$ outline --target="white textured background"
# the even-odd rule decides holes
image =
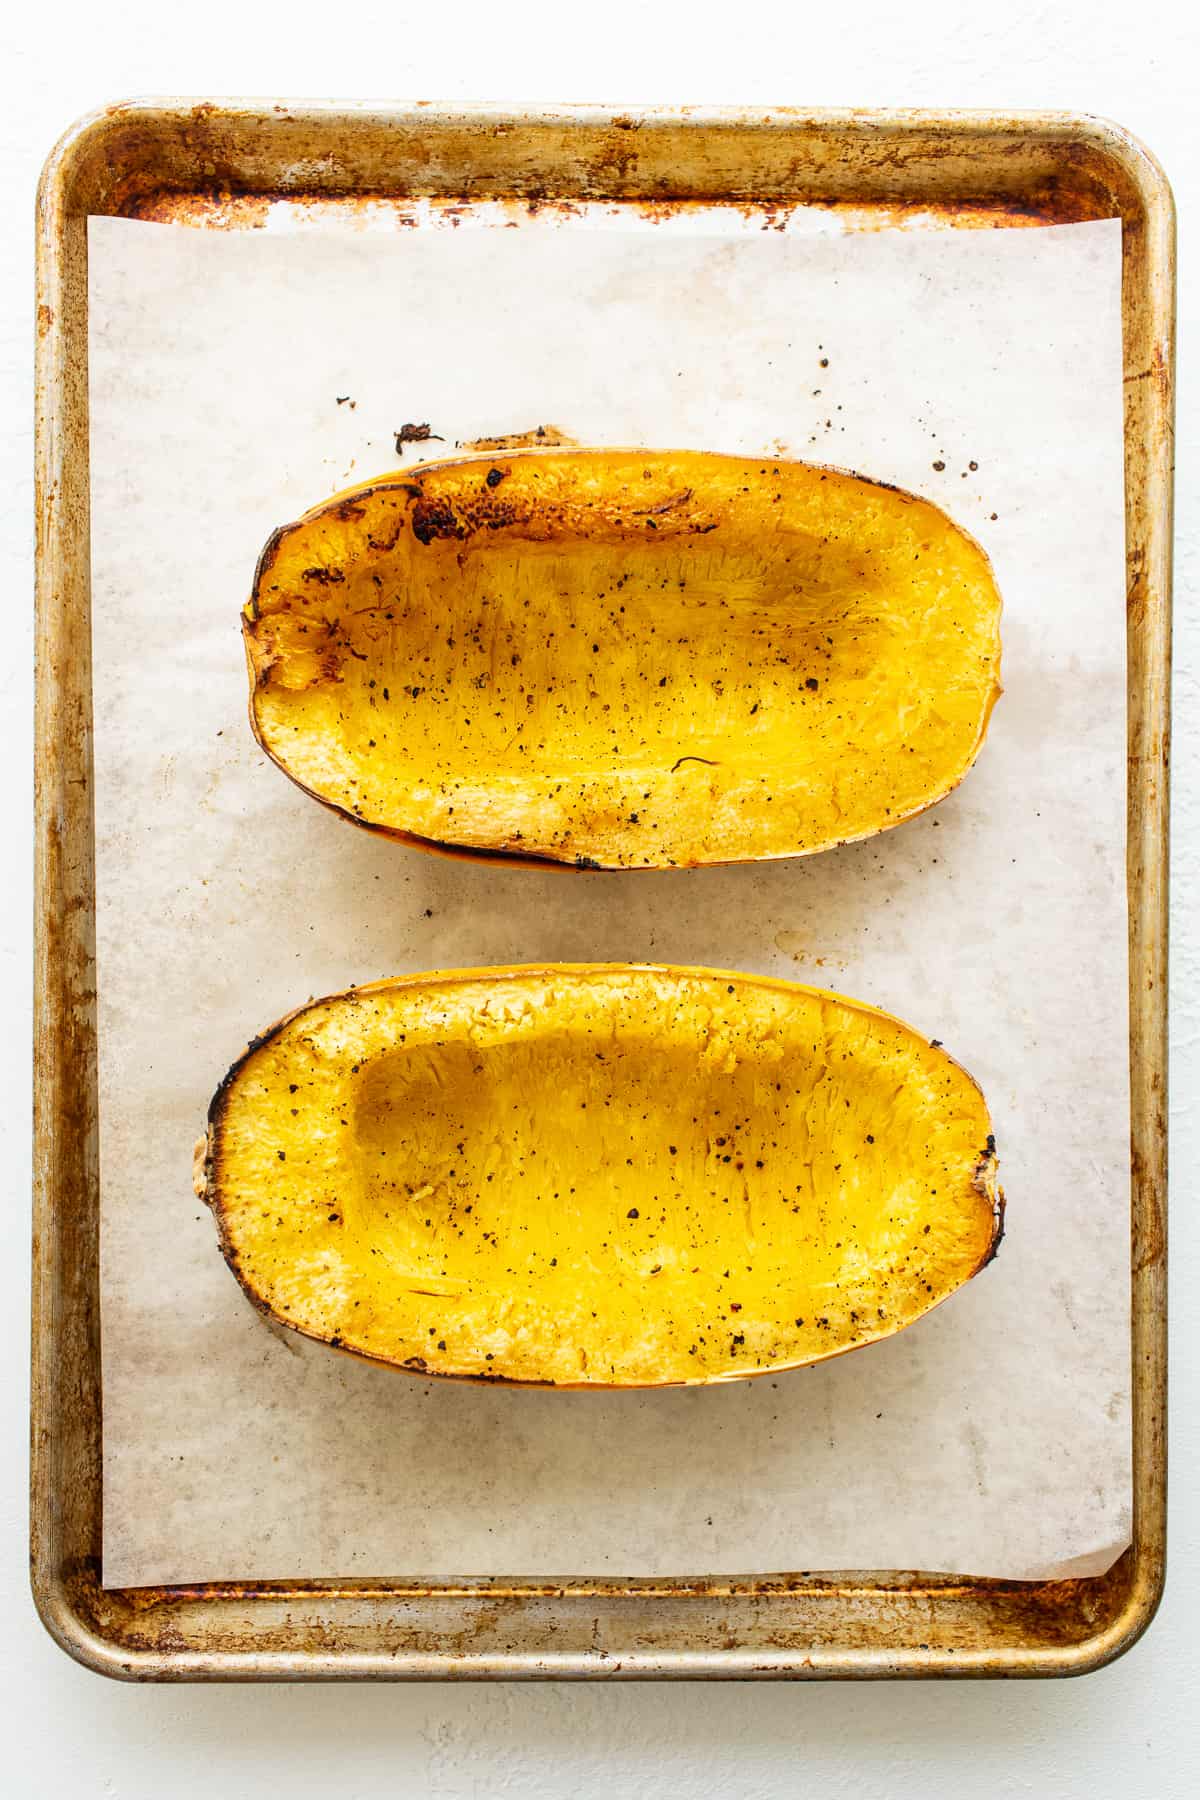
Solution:
[[[888,1800],[931,1794],[1172,1799],[1196,1788],[1200,1485],[1197,1450],[1200,1240],[1190,1171],[1200,1151],[1200,990],[1198,749],[1200,504],[1190,325],[1198,319],[1190,220],[1200,192],[1200,26],[1191,7],[1100,0],[973,7],[964,0],[860,0],[856,7],[613,0],[598,8],[504,0],[415,10],[363,0],[346,10],[301,0],[257,7],[214,0],[201,10],[122,0],[97,8],[22,8],[0,32],[5,101],[0,128],[3,305],[0,309],[0,562],[11,640],[0,670],[0,743],[12,816],[0,907],[3,1138],[10,1172],[0,1222],[5,1443],[0,1494],[0,1713],[5,1793],[77,1796],[314,1795],[548,1796],[822,1796]],[[1144,137],[1165,163],[1181,208],[1179,555],[1176,594],[1172,1294],[1172,1528],[1167,1600],[1147,1639],[1115,1667],[1076,1683],[841,1687],[715,1686],[121,1689],[75,1669],[42,1634],[27,1596],[25,1466],[28,1246],[32,199],[38,167],[58,130],[92,105],[133,94],[383,95],[393,98],[955,105],[1074,108],[1110,115]]]

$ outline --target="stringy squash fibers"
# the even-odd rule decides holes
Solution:
[[[254,1043],[217,1092],[199,1152],[197,1186],[215,1213],[225,1256],[253,1302],[284,1325],[352,1352],[422,1374],[552,1385],[612,1387],[717,1382],[806,1364],[899,1331],[941,1301],[989,1260],[999,1239],[1001,1209],[989,1115],[977,1086],[943,1050],[892,1017],[840,996],[780,981],[670,967],[559,965],[423,975],[366,987],[307,1005]]]
[[[275,533],[263,553],[243,619],[254,729],[266,752],[304,789],[352,819],[422,846],[616,868],[687,866],[803,854],[873,834],[926,808],[956,786],[977,755],[999,687],[999,596],[982,549],[931,503],[849,474],[789,461],[762,462],[709,453],[560,449],[476,456],[410,468],[340,496]]]

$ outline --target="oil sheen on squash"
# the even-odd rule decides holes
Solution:
[[[269,755],[306,790],[352,819],[424,845],[612,868],[687,866],[804,854],[881,831],[943,798],[976,758],[999,687],[999,596],[982,549],[931,503],[852,475],[792,461],[753,461],[712,453],[558,449],[494,454],[414,467],[340,496],[274,535],[264,551],[244,618],[254,729]]]
[[[310,1004],[257,1041],[227,1077],[212,1105],[199,1186],[216,1214],[225,1256],[255,1304],[289,1327],[375,1360],[425,1374],[568,1386],[645,1386],[722,1381],[806,1364],[899,1331],[947,1296],[992,1257],[1002,1213],[989,1115],[976,1084],[942,1049],[892,1017],[831,993],[767,979],[668,967],[563,965],[436,974],[377,984]]]

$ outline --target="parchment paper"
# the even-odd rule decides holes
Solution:
[[[91,390],[103,1220],[104,1572],[109,1584],[288,1575],[685,1574],[892,1566],[1018,1577],[1103,1568],[1129,1539],[1127,958],[1124,874],[1125,713],[1119,225],[803,236],[718,208],[663,229],[608,207],[579,217],[444,213],[406,231],[219,232],[105,219],[90,225]],[[885,1006],[942,1039],[981,1081],[994,1114],[1010,1227],[998,1261],[936,1312],[897,1338],[807,1371],[714,1389],[605,1396],[440,1385],[376,1370],[266,1328],[241,1296],[191,1189],[191,1153],[212,1089],[247,1038],[305,997],[400,971],[543,959],[667,959],[811,979]],[[590,878],[436,860],[350,828],[304,797],[259,753],[250,734],[237,614],[268,531],[346,483],[396,466],[392,434],[408,422],[454,441],[552,423],[588,442],[811,455],[916,489],[944,505],[991,553],[1005,599],[1003,696],[979,764],[956,793],[926,816],[856,847],[771,866]]]

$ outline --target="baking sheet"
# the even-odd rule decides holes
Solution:
[[[1129,1538],[1127,973],[1124,874],[1125,677],[1118,223],[1014,231],[793,234],[736,208],[696,211],[666,232],[630,209],[562,211],[444,210],[411,232],[208,232],[114,220],[90,222],[90,295],[105,1434],[105,1579],[109,1584],[307,1574],[701,1574],[884,1565],[1027,1577],[1103,1568]],[[720,1389],[607,1396],[464,1388],[392,1376],[265,1329],[216,1255],[211,1221],[190,1196],[190,1151],[213,1085],[248,1035],[309,994],[408,969],[549,958],[659,959],[744,967],[845,988],[944,1038],[989,1094],[1010,1205],[1006,1245],[985,1275],[908,1333],[823,1367]],[[977,770],[939,809],[872,842],[792,865],[592,878],[437,861],[352,830],[303,798],[258,752],[248,730],[237,611],[267,531],[345,483],[395,465],[394,431],[424,421],[447,442],[552,422],[583,440],[816,456],[926,492],[983,540],[1005,594],[1005,693]]]

